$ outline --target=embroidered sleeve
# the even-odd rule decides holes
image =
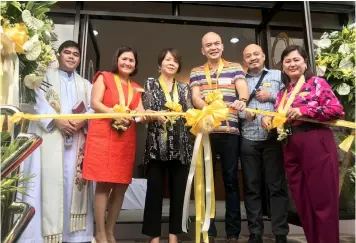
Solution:
[[[193,108],[191,96],[191,90],[189,86],[189,85],[184,84],[181,90],[182,94],[181,96],[180,94],[181,99],[182,99],[180,103],[182,104],[183,111],[185,112],[189,109]]]
[[[157,110],[154,108],[156,108],[154,96],[155,89],[154,88],[154,80],[152,79],[148,79],[145,83],[144,87],[144,91],[145,91],[142,96],[142,103],[145,110]]]
[[[316,99],[307,103],[306,105],[302,105],[299,107],[302,114],[309,117],[322,121],[326,121],[338,119],[343,117],[344,115],[343,107],[333,92],[330,86],[325,80],[321,78],[317,78],[314,82],[315,82],[315,89],[312,95],[317,98]]]

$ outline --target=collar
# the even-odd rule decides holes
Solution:
[[[59,68],[59,72],[61,76],[62,77],[63,77],[67,79],[72,79],[74,76],[74,72],[69,73],[61,70]]]
[[[269,72],[269,68],[268,70],[265,66],[263,69],[259,74],[255,75],[251,75],[248,71],[247,69],[246,77],[251,77],[249,78],[257,77],[261,76],[262,72],[265,71]]]
[[[222,58],[224,66],[225,67],[223,68],[228,67],[229,63],[229,61],[227,61],[223,58]],[[206,62],[201,66],[203,69]],[[212,70],[211,67],[210,70]]]

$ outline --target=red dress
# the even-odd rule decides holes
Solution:
[[[132,180],[132,177],[134,162],[136,147],[136,125],[133,121],[130,126],[125,132],[119,133],[118,131],[111,127],[112,119],[94,119],[90,121],[89,126],[85,149],[85,153],[83,165],[83,178],[91,181],[130,184]],[[98,72],[93,79],[94,83],[99,75],[103,75],[106,88],[103,99],[103,104],[110,108],[119,103],[119,95],[114,78],[113,74],[109,72]],[[141,98],[141,93],[134,90],[141,87],[132,81],[133,96],[132,101],[129,107],[132,110],[136,109]],[[128,89],[127,85],[122,83],[126,103],[127,105]]]

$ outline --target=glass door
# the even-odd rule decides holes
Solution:
[[[81,49],[81,58],[80,71],[80,75],[85,78],[91,82],[95,74],[99,70],[100,64],[100,53],[99,48],[96,37],[97,33],[93,28],[89,15],[84,15],[81,20],[80,33],[80,38],[79,42]]]

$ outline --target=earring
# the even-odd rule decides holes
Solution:
[[[161,73],[161,68],[162,67],[158,66],[158,72]]]

